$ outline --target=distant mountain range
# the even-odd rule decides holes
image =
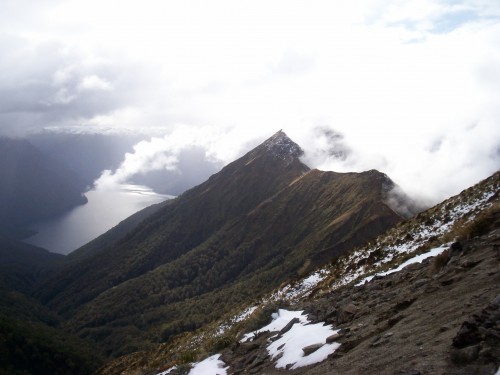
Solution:
[[[123,160],[125,153],[133,151],[133,145],[142,140],[141,136],[137,134],[121,133],[114,134],[84,133],[74,133],[50,131],[41,131],[43,132],[32,133],[28,135],[27,140],[41,151],[53,159],[59,160],[66,168],[71,170],[80,180],[84,184],[83,188],[91,187],[96,179],[100,176],[103,170],[113,170],[117,168]]]
[[[79,178],[87,188],[92,186],[104,170],[116,170],[124,160],[126,153],[134,153],[134,145],[140,142],[149,140],[151,135],[139,132],[121,131],[98,132],[82,128],[80,132],[76,129],[53,129],[29,134],[27,140],[51,158],[59,160]],[[129,178],[128,183],[145,185],[151,188],[156,192],[161,194],[178,195],[190,188],[202,182],[221,168],[220,163],[212,162],[207,160],[204,149],[197,147],[187,147],[175,155],[178,161],[176,170],[169,170],[163,169],[137,173]],[[165,133],[157,133],[156,136],[163,137]]]
[[[12,234],[21,226],[35,220],[45,219],[68,210],[87,201],[83,193],[85,189],[85,183],[73,172],[63,164],[43,153],[26,140],[0,138],[0,232],[5,235]]]

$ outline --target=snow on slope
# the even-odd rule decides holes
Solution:
[[[367,282],[371,281],[374,277],[379,276],[384,276],[400,271],[410,264],[419,263],[428,258],[436,256],[440,254],[448,248],[449,244],[444,245],[433,249],[425,253],[417,255],[407,260],[401,264],[397,267],[384,272],[379,272],[374,275],[368,276],[364,278],[355,285],[357,286],[363,285],[366,281]]]
[[[293,369],[322,362],[341,345],[335,342],[330,343],[326,343],[326,339],[339,331],[333,329],[331,325],[326,326],[322,323],[313,324],[301,323],[293,324],[293,327],[280,338],[270,344],[267,349],[272,359],[276,361],[276,368],[286,368],[289,366]],[[312,345],[322,345],[316,350],[306,356],[302,349]]]
[[[268,331],[272,332],[279,331],[285,327],[291,320],[297,318],[302,323],[306,324],[308,321],[306,316],[302,315],[302,311],[290,311],[281,309],[276,313],[272,314],[273,321],[269,324],[255,331],[245,334],[241,340],[241,342],[246,342],[253,338],[259,333],[263,332]]]
[[[188,375],[227,375],[227,371],[228,367],[226,367],[225,363],[219,359],[220,353],[215,355],[211,356],[202,361],[190,364],[192,367]],[[177,366],[174,366],[169,369],[155,375],[165,375],[169,374],[173,371],[177,370]]]
[[[300,300],[308,296],[319,283],[327,278],[330,274],[329,270],[325,269],[321,269],[315,272],[314,272],[305,278],[297,282],[287,284],[283,287],[275,292],[270,298],[270,300],[286,300],[291,302],[295,302]]]
[[[240,313],[222,323],[219,328],[219,334],[221,334],[238,322],[250,316],[257,306],[263,306],[271,302],[280,300],[287,301],[293,304],[308,297],[319,286],[331,280],[327,288],[332,290],[357,280],[364,280],[377,274],[389,271],[388,266],[396,261],[392,268],[396,272],[411,263],[404,264],[404,259],[409,257],[415,261],[421,261],[419,249],[434,238],[438,238],[448,233],[457,225],[463,225],[473,220],[479,213],[492,205],[492,199],[498,192],[498,176],[494,175],[484,183],[472,187],[456,196],[452,197],[424,213],[398,227],[393,229],[373,242],[340,259],[332,265],[328,265],[314,272],[303,279],[289,283]],[[435,249],[425,251],[428,256],[436,256]],[[371,257],[375,260],[367,267],[367,261]],[[398,258],[402,264],[398,267]]]
[[[211,356],[200,362],[194,364],[188,375],[227,375],[227,371],[228,367],[226,367],[223,361],[219,360],[220,354],[215,355]]]
[[[291,328],[280,337],[278,333],[272,337],[276,339],[267,348],[268,352],[272,359],[276,361],[276,368],[285,368],[288,366],[293,369],[321,362],[324,360],[338,348],[340,344],[333,342],[328,344],[326,339],[339,331],[334,330],[332,326],[321,323],[311,324],[306,315],[303,315],[303,311],[289,311],[281,308],[277,313],[273,314],[273,321],[269,324],[254,332],[246,334],[241,341],[244,342],[251,340],[258,333],[267,331],[274,332],[279,332],[290,322],[294,319],[299,319]],[[307,355],[304,353],[303,348],[312,345],[316,345],[320,346],[317,350]]]
[[[380,274],[386,266],[395,260],[412,255],[416,257],[423,246],[434,238],[438,238],[448,233],[457,225],[463,225],[471,221],[482,211],[492,205],[491,201],[498,192],[498,175],[494,175],[484,183],[474,186],[434,207],[426,213],[420,214],[421,218],[412,219],[399,227],[389,231],[386,235],[380,237],[373,243],[358,249],[349,255],[340,259],[333,266],[328,265],[314,272],[302,280],[287,284],[268,297],[261,300],[259,304],[265,304],[271,301],[284,300],[294,303],[307,297],[321,284],[330,279],[334,279],[329,288],[334,289],[352,282],[357,279],[365,278],[374,273]],[[376,260],[369,267],[365,266],[366,262],[371,256]],[[436,256],[435,252],[431,252],[426,256]],[[343,268],[344,272],[339,272],[339,268]],[[418,257],[413,261],[420,261]],[[411,263],[406,263],[403,267]]]
[[[330,270],[338,272],[339,268],[343,270],[332,284],[330,289],[334,289],[375,272],[380,272],[395,260],[404,258],[401,256],[418,255],[419,250],[432,240],[437,239],[450,232],[456,225],[464,225],[473,220],[479,213],[492,205],[491,199],[498,193],[498,183],[495,178],[491,178],[488,185],[481,190],[476,192],[477,186],[468,189],[459,195],[453,197],[400,226],[391,230],[384,236],[380,237],[373,243],[359,249],[339,260],[335,266],[338,270]],[[374,262],[366,267],[371,256]]]
[[[339,332],[334,330],[332,326],[321,323],[312,324],[308,319],[307,315],[303,315],[303,311],[292,311],[281,309],[278,312],[273,314],[273,321],[267,325],[253,332],[245,334],[241,341],[244,342],[250,341],[259,333],[268,331],[276,333],[271,339],[275,338],[267,347],[268,352],[275,364],[275,368],[289,368],[293,369],[317,363],[323,361],[341,345],[326,339]],[[220,358],[221,354],[215,354],[200,362],[190,364],[192,367],[188,375],[226,375],[229,368]],[[298,320],[288,330],[280,335],[280,331],[294,319]],[[312,345],[318,346],[311,353],[307,353],[302,349]],[[158,375],[167,375],[177,368],[175,366],[170,369],[157,374]]]
[[[217,330],[217,335],[220,335],[219,336],[223,334],[230,328],[235,324],[237,323],[245,320],[252,315],[257,308],[257,306],[250,306],[237,315],[230,318],[226,321],[220,324]]]

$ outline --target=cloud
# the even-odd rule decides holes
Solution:
[[[101,78],[94,74],[87,76],[83,77],[81,81],[78,86],[78,90],[81,91],[89,90],[90,91],[108,91],[112,90],[112,85],[106,80]]]
[[[418,0],[312,1],[305,6],[302,1],[217,1],[208,2],[121,1],[118,12],[113,2],[71,0],[43,2],[7,0],[0,16],[0,96],[0,131],[19,134],[30,128],[74,126],[163,129],[165,136],[138,145],[134,153],[126,157],[121,169],[107,174],[108,179],[125,180],[138,168],[176,168],[181,150],[195,146],[207,151],[207,159],[227,163],[281,128],[306,149],[306,161],[313,167],[343,171],[377,168],[385,172],[407,192],[434,202],[455,193],[499,168],[500,22],[500,7],[496,0]]]
[[[228,156],[222,151],[224,147],[224,138],[220,133],[220,129],[206,128],[193,132],[191,128],[182,125],[169,134],[162,137],[154,137],[140,142],[135,145],[132,153],[127,153],[121,165],[115,171],[105,170],[95,184],[96,189],[115,189],[118,185],[132,181],[139,175],[146,175],[150,172],[157,171],[168,171],[188,174],[188,180],[193,181],[189,171],[185,171],[186,167],[198,169],[203,168],[214,173],[220,161]],[[199,169],[199,174],[208,177],[205,172]],[[201,150],[203,154],[201,161],[198,154]],[[199,167],[193,164],[194,159],[198,161]],[[195,178],[198,183],[203,181]],[[168,187],[173,185],[165,182]],[[180,193],[179,191],[173,192],[168,193]],[[181,164],[182,169],[178,169]]]

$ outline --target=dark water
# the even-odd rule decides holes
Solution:
[[[86,193],[88,200],[87,204],[75,208],[69,212],[50,220],[36,223],[32,225],[32,229],[37,230],[37,234],[25,240],[25,242],[48,249],[52,252],[67,254],[92,240],[113,227],[126,218],[138,211],[150,205],[173,197],[155,193],[147,187],[135,185],[122,185],[116,189],[92,190]]]

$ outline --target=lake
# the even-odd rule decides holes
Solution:
[[[91,190],[85,193],[89,203],[77,207],[66,213],[49,220],[42,221],[32,224],[31,228],[38,233],[24,240],[24,241],[56,253],[67,254],[92,240],[110,229],[129,216],[146,207],[174,197],[170,196],[157,194],[148,187],[136,185],[121,185],[114,189]]]

